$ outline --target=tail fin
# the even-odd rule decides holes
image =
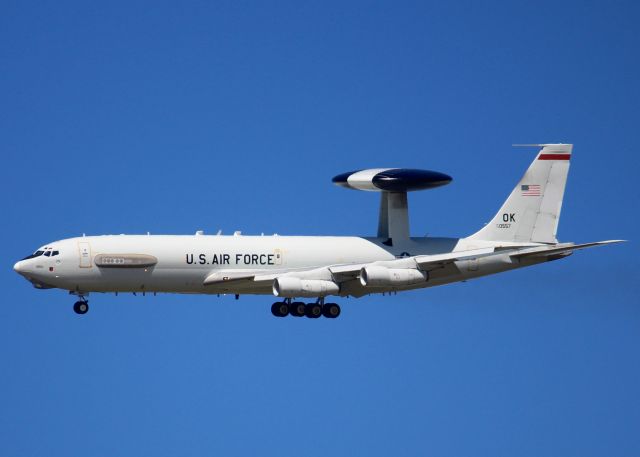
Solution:
[[[522,178],[518,183],[491,222],[468,238],[493,241],[557,243],[556,235],[571,155],[573,144],[544,144],[539,152]]]

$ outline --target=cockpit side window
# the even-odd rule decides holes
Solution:
[[[44,254],[44,256],[48,257],[51,256],[51,251],[46,251]]]
[[[59,251],[56,250],[52,252],[52,256],[56,256],[59,255]]]

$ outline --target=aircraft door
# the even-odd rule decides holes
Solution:
[[[87,242],[78,242],[79,250],[79,259],[80,263],[79,264],[80,268],[91,268],[92,265],[90,244]]]

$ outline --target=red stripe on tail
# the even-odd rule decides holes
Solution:
[[[571,154],[541,154],[538,158],[538,160],[570,160]]]

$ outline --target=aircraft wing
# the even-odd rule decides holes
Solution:
[[[354,279],[358,277],[362,268],[369,265],[377,265],[392,268],[414,268],[418,267],[423,270],[443,267],[448,264],[461,260],[467,260],[494,253],[494,247],[485,248],[430,255],[421,255],[388,261],[380,261],[369,263],[350,264],[330,266],[328,268],[336,282],[341,282]]]
[[[369,265],[378,265],[390,268],[419,268],[423,270],[428,270],[436,268],[441,268],[447,265],[460,260],[466,260],[494,253],[494,247],[430,255],[421,255],[393,260],[367,263],[333,265],[326,267],[332,278],[337,283],[357,279],[362,268]],[[314,274],[308,275],[314,270],[322,271],[322,268],[316,267],[312,268],[295,270],[290,269],[274,270],[224,270],[214,272],[205,278],[202,285],[209,286],[222,286],[234,282],[245,281],[252,284],[270,282],[279,277],[285,275],[297,276],[296,273],[303,275],[307,278],[312,279]]]
[[[223,288],[231,283],[235,286],[240,286],[251,289],[271,287],[274,280],[282,276],[290,276],[308,279],[316,279],[331,280],[339,284],[349,281],[357,280],[363,267],[370,266],[381,266],[389,268],[417,268],[423,271],[427,271],[451,266],[454,262],[474,259],[494,254],[497,250],[493,247],[484,248],[429,255],[420,255],[392,260],[367,263],[344,264],[302,269],[256,270],[239,269],[235,270],[219,270],[212,273],[205,278],[203,285],[215,288]],[[597,242],[578,244],[567,243],[551,245],[545,245],[516,250],[509,255],[514,259],[537,258],[558,255],[569,254],[575,250],[621,242],[625,240],[609,240]]]

